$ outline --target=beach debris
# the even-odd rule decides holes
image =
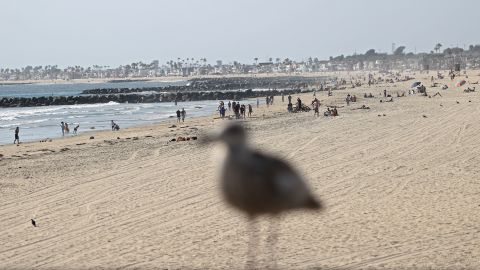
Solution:
[[[170,142],[174,142],[175,141],[179,142],[184,141],[196,140],[199,138],[196,136],[187,137],[189,136],[182,137],[184,136],[179,136],[179,137],[171,139]]]
[[[427,116],[425,115],[421,115],[424,117],[422,118],[427,118]]]
[[[411,88],[415,88],[423,83],[420,82],[418,81],[416,82],[414,82],[411,86]]]
[[[455,102],[458,104],[461,102],[457,101]]]
[[[168,128],[176,128],[178,126],[174,125],[172,125]]]
[[[90,139],[94,139],[94,136],[90,136],[89,140]]]
[[[233,207],[247,214],[249,222],[249,240],[247,258],[247,269],[256,269],[253,265],[255,261],[256,238],[255,217],[262,215],[271,215],[276,216],[283,212],[296,209],[320,210],[323,206],[311,193],[301,176],[285,161],[251,149],[247,145],[246,130],[240,124],[231,124],[218,135],[207,138],[204,142],[215,141],[221,141],[229,146],[227,156],[222,169],[220,180],[222,184],[224,198]],[[273,257],[274,247],[277,237],[276,231],[278,219],[273,219],[271,224],[270,241],[271,257]],[[274,265],[275,259],[270,260]]]
[[[90,126],[90,129],[94,129],[96,128],[92,126],[91,128]]]
[[[37,227],[36,222],[34,219],[31,219],[31,224],[35,227]]]
[[[132,140],[139,140],[139,138],[137,137],[133,137]]]
[[[459,87],[463,86],[466,82],[466,80],[461,80],[457,82],[456,87]]]
[[[117,140],[121,139],[119,138],[121,137],[117,137]]]
[[[60,148],[60,152],[64,152],[69,150],[71,149],[66,147],[61,149]]]

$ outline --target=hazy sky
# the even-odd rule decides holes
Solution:
[[[0,0],[0,67],[19,67],[27,65],[39,65],[56,64],[60,66],[75,65],[89,66],[94,64],[115,66],[141,60],[147,62],[157,59],[164,63],[169,60],[191,57],[197,58],[206,57],[212,64],[215,60],[253,62],[254,56],[263,61],[271,57],[301,59],[311,56],[323,59],[340,54],[352,54],[356,51],[362,53],[371,48],[385,52],[391,52],[392,43],[406,46],[408,51],[430,51],[438,41],[447,46],[461,46],[480,43],[480,0],[438,0],[434,1],[418,0],[393,1],[389,0],[184,0],[18,0]]]

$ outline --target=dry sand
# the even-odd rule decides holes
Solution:
[[[313,117],[313,112],[293,114],[284,113],[286,105],[278,96],[273,107],[254,109],[254,118],[246,120],[253,146],[278,155],[290,161],[302,172],[314,191],[327,204],[327,210],[321,213],[297,212],[283,216],[277,251],[279,269],[479,269],[480,195],[479,171],[480,151],[480,94],[450,89],[428,88],[430,94],[440,91],[443,97],[426,98],[417,95],[394,99],[393,103],[379,103],[380,98],[364,99],[363,92],[378,94],[384,89],[390,91],[407,90],[413,81],[336,91],[332,97],[317,93],[324,111],[325,104],[342,106],[337,118]],[[175,128],[168,128],[172,123],[129,129],[118,132],[96,132],[94,140],[89,139],[90,134],[47,142],[0,146],[3,157],[0,161],[0,268],[70,269],[89,268],[114,269],[238,269],[244,266],[247,238],[245,217],[225,205],[219,196],[213,156],[216,151],[197,142],[167,142],[173,137],[199,135],[222,124],[222,119],[205,118],[191,119]],[[264,236],[258,252],[261,268],[269,263]],[[347,93],[357,94],[358,102],[345,107],[344,99]],[[261,225],[263,236],[268,228],[268,220],[262,219]],[[310,93],[302,95],[304,102],[311,102]],[[364,104],[371,110],[351,110]],[[38,228],[30,225],[30,218],[36,218]],[[429,83],[425,73],[416,77]],[[477,81],[479,77],[471,75],[469,81]]]

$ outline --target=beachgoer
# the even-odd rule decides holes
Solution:
[[[230,100],[228,103],[228,109],[230,112],[232,104]]]
[[[69,127],[67,122],[65,122],[64,125],[65,132],[68,136],[69,132]]]
[[[317,115],[315,116],[319,116],[319,109],[320,103],[318,99],[316,97],[312,103],[314,110],[314,116]]]
[[[288,102],[291,103],[291,99],[292,99],[291,95],[288,95]]]
[[[256,99],[256,105],[258,109],[259,107],[259,98]]]
[[[350,94],[347,94],[346,101],[348,107],[351,99]]]
[[[387,90],[385,88],[384,93],[384,97],[387,97]]]
[[[284,101],[284,95],[283,91],[281,95],[282,101],[283,103]]]
[[[287,107],[287,111],[290,113],[294,112],[293,111],[293,104],[292,103],[288,103]]]
[[[113,132],[115,129],[115,125],[116,125],[114,121],[112,119],[111,122],[111,127]]]
[[[220,112],[221,118],[224,118],[225,116],[225,111],[226,111],[224,106],[221,106],[220,108]]]
[[[74,130],[73,132],[76,136],[79,126],[79,125],[78,125],[74,127]]]
[[[176,111],[177,121],[178,123],[181,122],[181,111],[179,110]]]
[[[19,137],[19,127],[17,126],[15,130],[15,134],[14,145],[16,142],[18,146],[20,144]]]
[[[248,104],[248,115],[250,118],[253,112],[253,109],[251,105],[252,104]]]
[[[270,103],[269,96],[267,96],[266,99],[266,103],[267,107],[268,107]]]
[[[181,113],[182,122],[184,122],[186,116],[186,112],[183,107]]]
[[[66,135],[65,134],[65,125],[63,121],[61,123],[62,136]]]
[[[302,102],[300,98],[297,98],[297,111],[302,111]]]
[[[240,112],[242,117],[245,118],[245,114],[246,108],[244,104],[243,103],[240,107]]]

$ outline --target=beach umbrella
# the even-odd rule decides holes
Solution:
[[[466,82],[465,80],[461,80],[457,82],[456,86],[459,87],[463,86]]]
[[[412,88],[416,87],[422,84],[421,83],[421,82],[414,82],[411,87]]]

